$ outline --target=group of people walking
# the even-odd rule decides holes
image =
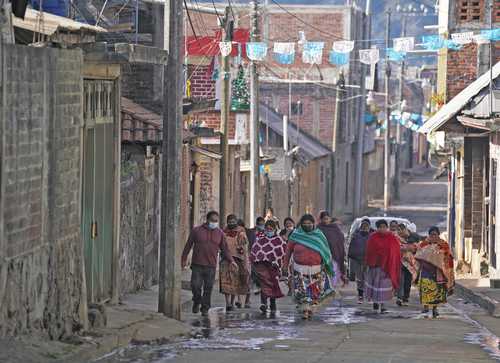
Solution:
[[[280,280],[288,278],[289,295],[294,295],[298,308],[306,319],[311,317],[314,309],[325,298],[334,292],[335,287],[346,281],[345,272],[345,244],[344,236],[340,228],[326,211],[319,215],[319,224],[311,214],[305,214],[297,225],[291,217],[284,220],[284,228],[280,230],[279,221],[269,209],[265,217],[257,217],[255,229],[246,229],[243,222],[234,215],[228,215],[225,229],[219,228],[219,214],[214,211],[208,213],[206,223],[192,230],[182,255],[182,268],[186,267],[189,253],[193,250],[191,264],[192,273],[191,282],[193,297],[193,313],[201,313],[206,317],[211,304],[211,295],[215,279],[217,264],[217,253],[222,252],[219,267],[219,278],[220,292],[225,295],[226,311],[231,311],[237,308],[250,308],[251,286],[253,281],[260,289],[260,310],[264,313],[277,311],[277,299],[284,296],[280,286]]]
[[[408,304],[412,284],[416,285],[419,291],[420,301],[423,306],[423,312],[428,313],[432,307],[432,317],[439,317],[438,306],[447,302],[447,297],[453,293],[454,283],[453,257],[448,243],[440,238],[440,231],[438,227],[431,227],[426,238],[421,237],[415,233],[409,231],[405,224],[399,224],[394,221],[389,224],[385,219],[379,219],[376,223],[376,230],[372,230],[370,219],[365,219],[351,238],[348,255],[351,261],[351,268],[355,275],[358,292],[358,302],[362,304],[364,300],[373,302],[373,309],[384,314],[387,310],[384,303],[392,300],[396,295],[396,305],[403,306]]]
[[[265,217],[257,218],[255,228],[249,229],[234,215],[228,215],[224,230],[219,227],[219,214],[214,211],[208,213],[206,223],[192,230],[182,255],[182,267],[186,268],[188,256],[192,250],[191,268],[192,272],[191,285],[193,296],[193,313],[201,313],[206,316],[210,307],[218,260],[220,252],[219,277],[220,292],[225,296],[226,308],[228,312],[238,308],[251,308],[252,283],[257,285],[260,295],[260,309],[261,313],[276,312],[278,299],[284,296],[280,284],[283,279],[288,281],[288,295],[293,295],[303,319],[310,319],[318,306],[340,286],[347,283],[345,242],[344,235],[335,219],[326,211],[321,212],[317,219],[309,214],[304,214],[297,225],[292,218],[285,218],[283,229],[270,208]],[[445,302],[454,287],[453,260],[448,243],[440,238],[439,228],[432,226],[426,239],[409,231],[405,225],[379,219],[374,230],[369,219],[365,219],[352,237],[349,246],[350,271],[354,274],[357,283],[358,303],[373,302],[373,308],[382,313],[386,312],[385,303],[396,297],[399,307],[408,303],[412,284],[417,284],[420,292],[420,299],[427,313],[432,308],[434,318],[438,316],[437,306]]]

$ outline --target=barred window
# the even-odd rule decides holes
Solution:
[[[484,20],[484,15],[485,5],[484,0],[459,0],[457,2],[458,22],[479,22]],[[499,1],[495,0],[495,4]]]

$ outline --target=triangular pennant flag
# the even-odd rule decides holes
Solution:
[[[349,53],[341,53],[333,51],[331,51],[329,55],[329,61],[331,64],[338,65],[345,65],[349,63]]]
[[[395,52],[409,52],[413,50],[415,41],[414,42],[414,37],[404,37],[400,38],[395,38],[393,41],[393,48]]]
[[[225,57],[229,56],[231,54],[232,50],[232,42],[230,41],[224,42],[219,42],[219,46],[221,53],[222,56]]]
[[[267,44],[263,42],[248,42],[247,44],[246,42],[246,47],[247,55],[250,60],[256,61],[260,61],[264,60],[267,54]]]
[[[321,64],[322,62],[323,52],[324,46],[324,42],[305,42],[303,48],[303,55],[302,59],[304,63],[309,64]]]
[[[368,49],[360,50],[359,53],[360,62],[368,65],[372,65],[377,63],[380,59],[380,55],[379,50],[378,48],[370,48],[372,49]]]
[[[285,43],[277,42],[275,43],[274,44],[274,57],[277,62],[283,64],[293,64],[295,59],[295,43]]]
[[[332,50],[336,52],[337,53],[347,53],[351,52],[354,48],[354,41],[337,41],[333,43]]]

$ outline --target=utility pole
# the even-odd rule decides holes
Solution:
[[[165,18],[165,22],[168,26],[168,63],[164,70],[162,153],[162,161],[161,216],[159,278],[159,294],[158,311],[171,318],[180,320],[181,314],[180,305],[181,281],[180,250],[179,226],[180,222],[180,200],[181,146],[182,106],[183,72],[180,53],[183,36],[183,16],[182,1],[165,1],[165,6],[169,6],[168,18]]]
[[[390,122],[391,114],[391,109],[389,101],[389,91],[390,89],[389,84],[391,72],[390,67],[388,55],[386,52],[385,63],[386,61],[385,78],[385,92],[386,96],[385,100],[386,120],[386,126],[384,152],[384,212],[387,213],[389,208],[390,202],[391,185],[390,180],[390,161],[391,155],[390,134],[391,126]],[[387,11],[386,28],[386,49],[390,48],[389,47],[390,37],[390,30],[391,14],[390,10]]]
[[[490,118],[493,118],[493,110],[494,112],[493,105],[493,40],[489,40],[489,64],[490,68],[489,75],[490,79],[489,88],[489,104],[490,108],[489,113]],[[494,9],[493,0],[491,0],[490,3],[489,7],[490,13],[490,33],[491,33],[493,29],[494,15]]]
[[[400,196],[400,179],[401,169],[400,165],[401,161],[400,159],[401,155],[402,129],[400,122],[398,122],[396,128],[395,160],[394,192],[394,199],[399,200]],[[399,86],[399,104],[401,112],[401,118],[403,113],[404,81],[405,63],[404,58],[401,63],[401,72]],[[407,20],[405,15],[403,13],[402,24],[402,37],[406,37],[406,30]],[[410,135],[411,138],[411,132]]]
[[[229,147],[228,142],[230,95],[230,56],[222,56],[221,62],[222,64],[222,87],[221,91],[222,95],[221,106],[220,144],[222,157],[220,161],[219,196],[221,222],[224,223],[227,215],[227,203],[226,199],[227,193],[227,180],[229,173]],[[224,30],[225,37],[225,41],[232,41],[232,34],[233,20],[229,20],[230,9],[228,5],[225,9],[225,13],[222,26]]]
[[[340,72],[336,83],[336,89],[335,110],[333,122],[333,134],[332,141],[330,166],[331,170],[330,191],[330,199],[329,204],[332,214],[335,207],[334,199],[335,197],[335,176],[336,156],[337,144],[338,146],[339,129],[341,121],[343,96],[345,91],[345,81],[344,76],[342,72]]]
[[[337,148],[338,140],[339,128],[341,121],[342,101],[345,90],[345,83],[344,76],[342,72],[340,72],[336,83],[336,97],[335,110],[333,124],[332,150],[333,153],[335,153]]]
[[[358,121],[358,140],[356,152],[356,167],[354,200],[353,211],[355,217],[360,215],[362,211],[362,196],[363,190],[362,186],[363,176],[363,160],[364,142],[365,120],[367,96],[366,83],[367,65],[361,64],[361,92],[362,96],[360,117]],[[371,28],[371,0],[367,0],[364,19],[364,28],[363,35],[368,40],[366,48],[370,48]]]
[[[259,171],[259,101],[258,90],[259,92],[257,67],[255,62],[251,60],[250,67],[250,90],[251,94],[250,99],[250,159],[251,166],[250,171],[250,214],[249,212],[252,227],[255,222],[256,217],[255,213],[258,206],[258,192],[260,180]],[[251,3],[251,32],[250,37],[252,42],[258,41],[258,12],[259,0],[253,0]]]

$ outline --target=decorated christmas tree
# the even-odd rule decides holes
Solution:
[[[232,82],[231,110],[236,112],[241,111],[248,111],[250,107],[250,98],[249,91],[243,67],[240,64],[237,76]]]

